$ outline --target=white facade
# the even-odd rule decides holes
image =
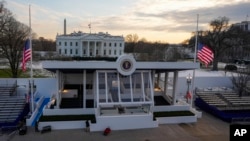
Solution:
[[[59,55],[65,56],[69,56],[74,57],[74,56],[83,57],[117,57],[123,54],[124,52],[124,38],[121,36],[113,36],[107,33],[105,33],[99,32],[98,34],[77,32],[79,33],[73,33],[65,35],[57,35],[56,39],[57,51]]]
[[[250,31],[250,21],[241,21],[243,22],[234,24],[234,26],[238,26],[239,27],[243,30],[246,31]]]

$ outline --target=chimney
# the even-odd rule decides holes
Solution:
[[[64,35],[66,35],[66,19],[64,19]]]

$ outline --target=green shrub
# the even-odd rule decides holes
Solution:
[[[41,116],[39,120],[39,122],[55,121],[71,121],[86,120],[90,120],[92,124],[93,123],[96,123],[96,120],[95,115],[56,115],[54,116]]]
[[[194,114],[192,112],[188,111],[167,111],[169,112],[163,111],[165,112],[154,112],[154,118],[159,117],[167,117],[182,116],[194,116]]]

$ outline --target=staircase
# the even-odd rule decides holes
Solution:
[[[0,86],[0,127],[7,126],[15,126],[23,115],[23,112],[26,105],[25,98],[19,96],[19,97],[15,95],[15,87],[13,86]]]

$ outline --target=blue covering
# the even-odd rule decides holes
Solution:
[[[200,98],[196,98],[195,102],[196,106],[205,111],[212,114],[217,117],[223,120],[224,121],[228,122],[232,122],[232,119],[235,118],[249,118],[250,116],[250,110],[227,110],[223,111],[219,110],[214,106],[212,106],[208,104]]]
[[[37,114],[32,123],[31,126],[35,126],[35,124],[39,119],[43,112],[44,107],[47,105],[50,99],[51,98],[45,98],[42,103],[39,109]]]

